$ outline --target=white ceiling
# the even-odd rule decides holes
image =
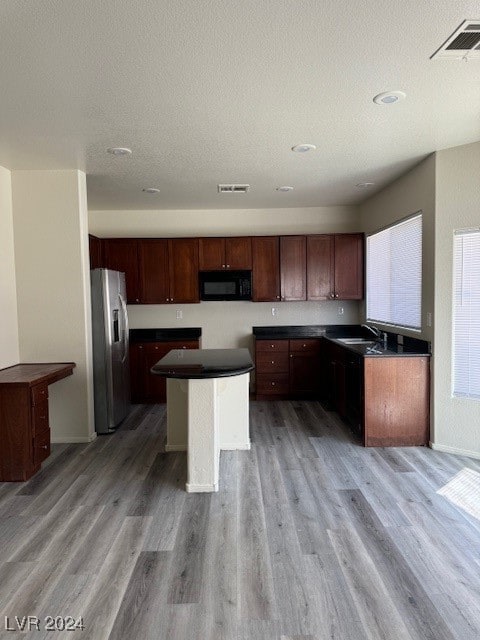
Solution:
[[[291,207],[353,204],[359,202],[435,150],[480,140],[480,63],[428,59],[464,19],[480,19],[480,4],[475,0],[85,0],[7,0],[0,4],[0,164],[12,169],[77,168],[87,171],[89,207],[93,209],[185,209]],[[405,101],[388,107],[375,105],[371,99],[380,92],[397,89],[408,93]],[[217,183],[250,183],[250,193],[243,195],[217,195]],[[130,158],[116,158],[105,152],[111,146],[126,146],[134,150]],[[317,145],[317,150],[306,154],[292,153],[291,146],[306,142]],[[375,187],[367,192],[354,186],[363,181],[375,181]],[[160,195],[143,194],[142,187],[160,187]],[[274,189],[282,184],[296,187],[291,193],[280,193]]]

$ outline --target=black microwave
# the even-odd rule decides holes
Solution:
[[[231,271],[203,271],[199,272],[200,291],[200,299],[204,301],[252,300],[252,271]]]

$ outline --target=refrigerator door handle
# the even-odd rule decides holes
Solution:
[[[123,312],[123,332],[122,337],[123,349],[123,353],[121,361],[123,363],[126,361],[127,357],[128,332],[129,329],[128,324],[128,319],[126,302],[121,294],[119,294],[119,298],[121,307]]]

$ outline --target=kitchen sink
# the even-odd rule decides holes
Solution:
[[[349,338],[338,338],[338,341],[343,343],[352,345],[356,344],[360,344],[371,345],[376,344],[376,341],[368,338],[358,338],[353,337]]]

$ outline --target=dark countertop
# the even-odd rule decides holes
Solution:
[[[196,340],[200,338],[202,333],[202,329],[198,327],[184,328],[158,328],[136,329],[131,329],[129,332],[130,343],[149,342],[174,341]]]
[[[326,338],[331,342],[340,346],[362,357],[409,357],[430,356],[427,350],[417,347],[408,345],[402,345],[395,343],[389,342],[385,350],[381,342],[376,342],[372,340],[371,343],[355,344],[346,344],[335,338]]]
[[[247,373],[253,370],[254,366],[248,349],[242,348],[240,349],[176,349],[172,350],[151,368],[151,373],[169,378],[196,379],[212,378],[234,376]]]
[[[375,342],[375,337],[366,329],[360,325],[306,325],[302,326],[292,325],[274,326],[252,327],[253,333],[256,339],[274,340],[279,339],[316,338],[324,337],[331,342],[347,349],[363,357],[400,356],[430,356],[430,347],[428,342],[403,335],[403,345],[398,343],[397,333],[387,333],[388,339],[387,347],[385,350],[381,342]],[[351,345],[340,342],[337,338],[347,338],[349,337],[361,337],[371,339],[372,343]]]

